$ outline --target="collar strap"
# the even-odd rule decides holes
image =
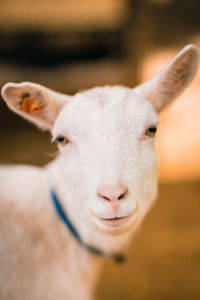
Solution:
[[[53,203],[55,209],[58,216],[61,220],[66,226],[70,232],[83,248],[87,249],[90,252],[96,255],[101,256],[107,257],[113,259],[116,263],[120,263],[124,262],[125,258],[126,257],[122,254],[116,253],[111,254],[107,254],[102,251],[99,249],[85,243],[80,236],[71,222],[64,211],[53,189],[50,190],[51,199]]]

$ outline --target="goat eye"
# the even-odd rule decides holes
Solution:
[[[155,126],[151,126],[153,127],[149,127],[146,131],[146,135],[150,137],[154,137],[156,133],[157,129],[157,127]]]
[[[60,135],[60,137],[59,135],[56,139],[56,141],[59,145],[63,146],[69,142],[67,138],[65,137]]]

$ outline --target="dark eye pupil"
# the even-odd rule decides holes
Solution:
[[[58,143],[62,143],[64,141],[64,137],[62,136],[58,136],[56,139],[56,140]]]
[[[151,133],[156,133],[157,129],[156,127],[150,127],[149,130]]]

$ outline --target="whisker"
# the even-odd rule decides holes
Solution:
[[[44,154],[49,157],[52,158],[56,158],[59,153],[59,151],[54,151],[56,152],[50,153],[45,152]]]

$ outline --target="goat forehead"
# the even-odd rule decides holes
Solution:
[[[134,128],[143,127],[145,122],[150,123],[156,122],[157,117],[150,103],[147,101],[138,97],[137,95],[133,94],[132,90],[125,88],[117,87],[113,88],[108,87],[104,88],[96,88],[76,95],[72,101],[66,104],[59,116],[55,125],[55,130],[72,130],[79,134],[83,134],[83,131],[91,132],[99,130],[101,131],[105,129],[112,132],[129,128],[130,127]]]

